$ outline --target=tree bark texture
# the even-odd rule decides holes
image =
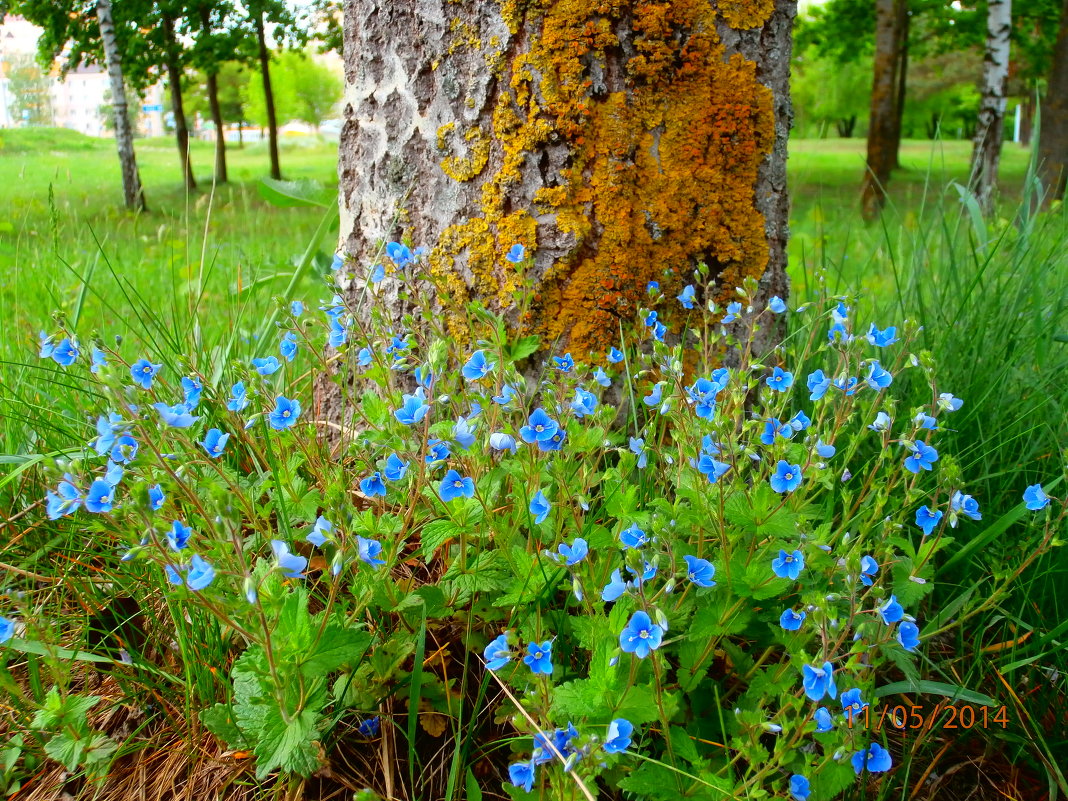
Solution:
[[[984,210],[989,213],[992,208],[1002,144],[1006,103],[1006,88],[1009,68],[1011,21],[1011,0],[988,0],[987,35],[983,70],[980,88],[981,100],[973,149],[971,172],[972,188]]]
[[[795,0],[617,0],[500,0],[348,0],[345,5],[346,107],[340,149],[341,250],[368,270],[383,240],[406,238],[430,248],[429,265],[460,301],[478,297],[514,323],[513,296],[525,281],[534,283],[534,307],[522,325],[579,357],[618,343],[620,321],[630,323],[654,279],[669,297],[691,282],[697,262],[705,262],[717,279],[715,298],[722,306],[747,277],[761,279],[763,296],[787,295],[786,258],[787,221],[786,146],[792,116],[788,88]],[[523,275],[502,257],[515,242],[524,245],[534,260]]]
[[[191,190],[196,188],[196,182],[193,174],[189,151],[189,133],[182,100],[181,83],[182,71],[178,54],[178,45],[174,31],[174,20],[165,14],[162,21],[166,46],[165,65],[167,71],[175,129],[176,142],[179,153],[181,166],[186,188]]]
[[[1068,0],[1064,0],[1060,25],[1052,60],[1052,65],[1045,98],[1040,110],[1039,139],[1039,171],[1046,193],[1047,203],[1064,196],[1068,171]]]
[[[224,133],[224,125],[218,95],[218,86],[217,73],[213,65],[208,71],[206,77],[206,84],[209,106],[215,131],[215,169],[214,173],[216,183],[224,183],[228,182],[226,159],[226,145]],[[206,6],[202,6],[200,10],[200,16],[202,27],[206,34],[211,30],[210,9]]]
[[[271,177],[276,180],[281,180],[281,175],[278,145],[278,130],[275,106],[270,77],[270,55],[267,47],[264,26],[263,14],[261,12],[256,20],[256,30],[258,46],[258,54],[262,77],[265,100],[265,106],[268,122],[270,165]]]
[[[145,211],[147,207],[137,165],[133,141],[133,132],[130,125],[127,100],[119,50],[116,38],[110,0],[97,0],[96,10],[111,88],[116,140],[121,167],[125,205],[129,209]]]
[[[907,0],[876,0],[876,22],[873,82],[867,150],[867,170],[862,192],[862,212],[866,219],[875,219],[885,205],[886,189],[894,163],[896,115],[895,95],[899,55],[901,7]]]
[[[902,127],[907,91],[907,82],[909,55],[910,10],[908,0],[898,4],[896,11],[897,17],[896,23],[898,41],[895,68],[894,115],[891,166],[891,170],[900,168],[900,147],[902,135]]]

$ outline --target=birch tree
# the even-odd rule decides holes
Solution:
[[[125,204],[127,208],[146,211],[146,203],[137,165],[128,111],[128,107],[119,48],[116,39],[110,0],[97,0],[96,11],[111,89],[116,141],[121,167]]]
[[[983,209],[988,212],[992,209],[1003,137],[1004,118],[1006,107],[1006,88],[1009,70],[1010,36],[1012,25],[1012,0],[988,0],[986,48],[981,83],[981,101],[972,157],[971,178],[972,187]]]

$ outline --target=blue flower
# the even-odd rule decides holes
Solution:
[[[624,361],[625,357],[621,351],[615,347],[612,347],[607,354],[607,360],[611,363],[619,363]]]
[[[115,441],[112,447],[110,457],[115,463],[127,464],[135,459],[139,448],[137,441],[129,433],[123,433]]]
[[[90,369],[93,374],[98,374],[101,369],[107,366],[107,362],[106,353],[99,349],[94,347],[91,352],[91,364]]]
[[[212,428],[205,433],[204,440],[199,443],[210,457],[215,458],[219,458],[222,454],[230,437],[230,433],[223,433],[220,429]]]
[[[336,272],[341,269],[344,265],[345,261],[344,257],[340,253],[335,253],[332,260],[330,270]]]
[[[904,461],[904,466],[907,471],[918,474],[921,469],[930,471],[934,462],[938,461],[939,457],[937,450],[933,447],[928,445],[925,442],[917,440],[912,446],[912,453]]]
[[[276,357],[272,356],[262,358],[258,358],[252,359],[252,365],[259,374],[263,376],[267,376],[276,372],[280,367],[280,363]]]
[[[868,425],[868,428],[877,432],[882,432],[889,431],[892,421],[888,414],[884,411],[879,411],[877,414],[874,422]]]
[[[646,292],[651,295],[659,290],[659,282],[654,280],[647,283]]]
[[[190,410],[194,410],[199,403],[203,390],[203,384],[199,379],[192,377],[181,377],[180,382],[184,395],[184,405]]]
[[[246,392],[245,384],[239,380],[231,387],[231,397],[227,404],[227,409],[234,412],[239,412],[246,408],[249,402]]]
[[[878,574],[879,568],[878,562],[871,555],[863,555],[860,561],[860,580],[866,586],[872,586],[872,577]]]
[[[904,616],[904,610],[900,603],[897,602],[895,594],[890,597],[883,606],[879,606],[877,610],[886,626],[900,621]]]
[[[803,610],[799,612],[792,609],[786,609],[780,617],[779,622],[782,629],[789,631],[798,631],[807,616],[807,613]]]
[[[914,623],[910,621],[902,621],[898,628],[897,639],[904,649],[910,651],[915,651],[918,647],[920,643],[919,636],[919,627]]]
[[[521,244],[518,243],[511,246],[505,257],[506,260],[514,264],[522,262],[525,257],[525,247]]]
[[[870,344],[876,347],[886,347],[897,342],[896,331],[896,327],[891,326],[882,331],[878,330],[874,323],[872,323],[866,336]]]
[[[292,362],[296,356],[297,350],[297,341],[294,333],[290,331],[285,334],[281,340],[279,348],[280,354],[288,361]]]
[[[435,462],[441,462],[446,460],[450,457],[451,453],[447,442],[436,439],[430,439],[427,444],[428,448],[425,458],[426,464],[432,464]]]
[[[329,326],[328,345],[333,348],[340,348],[347,342],[348,330],[346,325],[342,323],[339,317],[334,316],[330,316],[329,321]],[[369,349],[365,347],[358,353],[358,362],[360,366],[367,366],[371,360],[371,353]]]
[[[535,523],[540,524],[546,519],[551,509],[551,504],[545,497],[543,493],[539,490],[532,499],[529,505],[529,510],[531,514],[535,516]]]
[[[480,350],[474,352],[470,358],[461,370],[463,377],[469,381],[477,381],[483,378],[491,372],[494,368],[496,363],[487,361],[484,351]]]
[[[946,412],[957,411],[962,407],[963,403],[961,399],[955,397],[950,393],[941,393],[937,401],[937,405]]]
[[[1027,486],[1023,494],[1026,509],[1033,511],[1038,511],[1050,505],[1051,500],[1043,491],[1041,484]]]
[[[891,374],[882,367],[878,361],[872,361],[869,368],[869,373],[865,380],[868,385],[874,390],[878,391],[887,387],[892,383],[893,378]]]
[[[772,375],[766,378],[766,383],[773,391],[784,392],[792,386],[793,382],[793,374],[782,369],[776,366],[773,370]]]
[[[926,506],[922,506],[915,512],[915,522],[917,526],[921,528],[926,536],[929,536],[941,520],[944,513],[940,510],[933,510]]]
[[[796,580],[804,566],[804,560],[803,553],[799,550],[795,550],[791,553],[788,553],[784,550],[780,549],[779,554],[772,562],[772,569],[774,574],[778,577],[792,580]]]
[[[510,783],[517,788],[522,788],[525,792],[530,793],[535,779],[535,768],[533,762],[520,762],[509,765],[509,773]]]
[[[654,650],[660,647],[662,640],[663,630],[660,626],[653,623],[646,612],[641,610],[634,613],[620,635],[619,640],[621,649],[627,653],[633,653],[639,658],[646,658]]]
[[[741,314],[742,306],[740,302],[732,302],[727,305],[726,314],[722,320],[722,324],[728,324],[736,320],[738,315]]]
[[[452,432],[453,437],[458,444],[466,450],[474,443],[476,438],[473,432],[475,427],[470,424],[466,418],[460,417],[454,425]]]
[[[643,397],[643,402],[648,406],[653,407],[662,403],[662,391],[664,386],[664,382],[658,382],[649,395]]]
[[[193,532],[188,528],[179,520],[174,520],[171,527],[166,534],[166,538],[168,545],[172,550],[177,551],[185,549]]]
[[[501,395],[492,396],[491,400],[499,405],[504,406],[508,404],[514,397],[516,393],[515,389],[509,384],[502,385]]]
[[[58,364],[62,366],[69,366],[75,362],[80,353],[79,349],[75,341],[68,338],[64,338],[53,348],[50,354],[52,359]]]
[[[156,403],[152,406],[157,411],[164,423],[171,427],[180,428],[186,428],[190,427],[201,418],[191,415],[188,407],[183,404],[179,404],[174,406],[169,406],[164,403]]]
[[[323,516],[319,515],[310,532],[306,535],[305,539],[315,547],[322,547],[325,543],[333,530],[333,524]]]
[[[410,250],[407,246],[397,242],[392,241],[387,243],[386,248],[387,255],[396,265],[400,270],[415,263],[415,258]]]
[[[806,801],[810,794],[810,782],[806,777],[800,774],[794,774],[790,777],[789,786],[791,798],[795,801]]]
[[[889,752],[873,741],[867,749],[856,752],[850,761],[857,775],[861,774],[865,769],[870,773],[886,772],[892,767],[892,760]]]
[[[474,496],[475,488],[473,480],[469,477],[463,477],[454,469],[450,469],[442,480],[439,489],[439,495],[444,502],[449,502],[458,498],[470,498]]]
[[[588,554],[588,545],[585,539],[578,536],[571,545],[562,542],[558,547],[558,552],[565,560],[566,566],[572,566],[584,560]]]
[[[593,377],[596,382],[603,387],[609,387],[613,384],[611,379],[604,371],[602,367],[598,367],[594,373]]]
[[[633,524],[621,532],[620,537],[623,544],[629,548],[634,549],[639,549],[645,546],[649,541],[646,533],[635,524]]]
[[[66,474],[64,480],[59,482],[56,492],[48,491],[46,495],[47,499],[47,513],[50,520],[55,520],[74,512],[82,502],[82,497],[74,482],[73,476]]]
[[[799,464],[792,465],[784,460],[778,460],[776,471],[770,478],[770,484],[773,490],[778,493],[790,492],[796,489],[800,485],[802,478],[801,468]]]
[[[186,585],[190,590],[197,591],[203,590],[212,583],[215,574],[212,565],[207,562],[198,555],[194,554],[191,559],[190,567],[185,580]]]
[[[925,414],[921,412],[914,419],[914,423],[919,424],[922,429],[927,430],[938,430],[936,418]]]
[[[833,699],[837,696],[837,690],[833,676],[833,668],[830,662],[825,662],[822,666],[805,664],[802,668],[803,676],[803,685],[806,695],[812,700],[817,702],[828,696]]]
[[[386,564],[383,559],[378,558],[382,550],[381,542],[374,540],[357,535],[358,554],[360,559],[367,564],[376,568]]]
[[[386,275],[384,264],[379,263],[374,264],[368,277],[371,284],[377,284],[381,282],[385,279]]]
[[[823,733],[834,729],[831,714],[827,707],[821,706],[814,713],[813,718],[817,725],[816,732]]]
[[[558,432],[559,424],[548,415],[543,408],[538,407],[529,417],[527,425],[520,428],[520,436],[526,443],[542,442],[550,439]]]
[[[847,716],[847,720],[856,722],[858,716],[868,704],[862,700],[861,692],[859,688],[853,688],[842,693],[839,700],[842,706],[843,713]]]
[[[290,428],[295,425],[301,411],[301,407],[299,401],[295,399],[288,399],[281,395],[276,397],[276,405],[269,416],[269,422],[273,429],[278,430],[282,430]]]
[[[693,302],[695,298],[695,287],[692,285],[687,285],[676,299],[687,309],[693,309],[694,305]]]
[[[702,454],[696,465],[697,469],[707,477],[710,483],[715,484],[731,467],[730,463],[719,462],[712,456],[708,454]]]
[[[644,439],[639,438],[629,437],[628,449],[637,456],[636,465],[638,469],[643,469],[647,466],[648,458],[645,449]]]
[[[381,473],[376,471],[369,477],[365,478],[360,481],[360,487],[362,492],[369,497],[373,497],[377,495],[385,496],[387,493],[386,486],[382,480]]]
[[[14,636],[15,628],[14,622],[5,617],[0,617],[0,644],[7,642]]]
[[[383,472],[385,478],[390,481],[398,481],[402,480],[408,468],[410,463],[402,461],[396,453],[392,453],[386,460]]]
[[[528,644],[528,655],[524,657],[523,662],[529,666],[533,673],[549,675],[553,672],[553,666],[551,662],[551,656],[552,642],[547,640],[540,644],[534,643]]]
[[[784,301],[778,296],[774,296],[768,300],[767,308],[775,314],[781,314],[787,312],[787,307]]]
[[[610,581],[602,590],[601,597],[604,602],[611,602],[616,600],[626,592],[627,588],[627,583],[623,580],[619,569],[617,569],[611,574]]]
[[[956,527],[956,518],[957,514],[962,514],[972,519],[977,521],[982,519],[978,502],[970,495],[963,494],[958,490],[953,493],[950,500],[951,516],[951,523],[952,527]]]
[[[817,369],[807,377],[807,387],[810,392],[810,400],[815,401],[820,399],[824,396],[831,385],[831,379],[825,376],[822,370]]]
[[[377,736],[380,730],[380,716],[375,716],[358,722],[357,733],[366,738],[371,738]]]
[[[795,432],[799,432],[808,428],[811,424],[811,419],[807,416],[803,410],[799,410],[788,422],[787,425]]]
[[[293,317],[298,317],[302,315],[304,311],[304,305],[302,301],[298,300],[293,300],[290,305],[290,311]]]
[[[96,479],[92,484],[87,494],[84,502],[87,510],[94,513],[105,513],[111,511],[114,499],[114,490],[113,486],[103,479]]]
[[[834,445],[824,444],[820,438],[816,445],[816,450],[819,456],[824,459],[830,459],[835,455],[836,449]]]
[[[764,444],[769,446],[774,444],[776,436],[780,436],[786,439],[791,439],[796,432],[789,423],[784,424],[776,418],[768,418],[765,422],[764,430],[760,437],[760,441]]]
[[[514,453],[517,449],[517,444],[515,440],[512,436],[502,432],[494,432],[489,439],[490,447],[494,450],[502,451],[509,450]]]
[[[362,347],[357,355],[357,364],[361,367],[367,367],[373,362],[373,355],[372,350],[368,347]]]
[[[603,750],[608,753],[622,753],[631,743],[631,736],[633,732],[633,725],[625,719],[619,718],[611,721],[608,728],[603,745]]]
[[[122,421],[120,416],[115,413],[111,413],[107,416],[98,416],[96,424],[96,430],[98,435],[93,444],[94,449],[98,455],[103,455],[111,450],[118,433],[118,426]]]
[[[483,655],[487,669],[494,671],[498,670],[510,661],[513,655],[509,647],[508,640],[508,632],[506,631],[498,636],[487,645]]]
[[[835,388],[845,393],[847,397],[855,394],[858,383],[858,379],[854,377],[847,377],[843,376],[834,380],[832,384]]]
[[[130,369],[132,380],[144,389],[151,389],[152,382],[162,367],[162,364],[153,364],[147,360],[142,358],[133,364]]]
[[[428,414],[430,406],[425,402],[425,394],[421,387],[413,394],[403,394],[402,399],[402,407],[394,411],[394,415],[398,421],[405,425],[413,425],[421,421]]]
[[[154,511],[159,510],[165,502],[165,496],[159,484],[149,486],[147,491],[150,507]]]
[[[272,540],[271,545],[274,555],[277,561],[278,566],[286,577],[293,578],[302,578],[303,574],[308,562],[307,558],[291,553],[286,542],[279,540]]]
[[[124,469],[110,458],[107,463],[106,470],[104,477],[104,481],[109,484],[112,488],[116,487],[122,480],[124,473]]]
[[[712,580],[716,572],[713,564],[707,560],[691,555],[685,555],[684,560],[686,563],[686,576],[690,582],[699,587],[711,587],[716,586],[716,582]]]
[[[566,353],[563,357],[553,357],[554,366],[559,370],[566,373],[571,371],[574,369],[575,365],[574,359],[570,353]]]

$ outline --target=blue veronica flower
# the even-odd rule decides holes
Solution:
[[[658,382],[648,396],[643,397],[643,402],[648,406],[653,407],[662,403],[662,392],[665,382]]]
[[[871,555],[863,555],[860,561],[860,580],[866,586],[872,586],[872,578],[879,573],[879,564]]]
[[[75,362],[80,353],[77,343],[69,338],[64,338],[53,348],[50,354],[51,358],[58,364],[62,366],[69,366]]]
[[[667,326],[663,323],[658,321],[653,324],[653,337],[658,341],[663,341],[664,336],[667,332]]]
[[[619,639],[621,649],[627,653],[633,653],[639,658],[646,658],[654,650],[660,647],[664,630],[658,625],[653,623],[646,611],[639,610],[632,615],[626,626],[620,634]]]
[[[463,377],[469,381],[477,381],[483,378],[493,370],[496,364],[495,362],[488,362],[483,350],[479,350],[474,352],[461,371]]]
[[[487,669],[494,671],[498,670],[508,663],[511,659],[513,655],[509,647],[508,640],[508,631],[505,631],[489,643],[486,647],[483,654]]]
[[[1027,486],[1023,494],[1023,500],[1025,504],[1025,508],[1032,511],[1038,511],[1050,505],[1051,500],[1044,492],[1041,484]]]
[[[611,347],[607,355],[607,360],[612,364],[623,362],[625,358],[623,353],[617,347]]]
[[[726,314],[722,320],[722,324],[728,324],[736,320],[741,313],[742,309],[742,304],[739,302],[732,302],[727,305]]]
[[[811,424],[811,420],[803,410],[799,410],[786,424],[795,432],[799,432],[807,429]]]
[[[449,469],[442,480],[439,487],[439,495],[444,502],[449,502],[458,498],[473,498],[475,491],[474,481],[469,477],[463,477],[454,469]]]
[[[793,382],[793,374],[783,370],[777,366],[773,369],[772,375],[766,378],[766,383],[768,387],[775,391],[784,392],[792,386]]]
[[[938,430],[937,422],[935,418],[920,412],[915,416],[913,421],[925,430]]]
[[[807,617],[807,613],[803,610],[799,612],[789,608],[784,610],[779,620],[780,627],[788,631],[796,631],[800,629],[802,624]]]
[[[817,453],[822,459],[831,459],[836,453],[836,446],[829,444],[825,444],[821,439],[817,441],[816,448]]]
[[[173,565],[165,563],[164,568],[169,583],[176,585],[180,585],[184,583],[184,580]]]
[[[557,369],[563,372],[570,372],[574,369],[575,365],[574,359],[570,353],[566,353],[563,357],[553,357],[554,364]]]
[[[281,395],[276,397],[276,405],[269,415],[269,422],[272,428],[276,430],[284,430],[292,427],[300,416],[301,408],[299,401],[295,399],[288,399]]]
[[[548,440],[556,434],[559,428],[557,421],[553,420],[543,408],[539,407],[530,415],[526,426],[521,427],[519,432],[522,439],[528,443],[540,442]]]
[[[106,353],[98,348],[94,347],[91,352],[91,364],[90,369],[93,374],[98,374],[101,369],[107,366],[107,357]]]
[[[769,446],[774,444],[776,436],[781,436],[786,439],[791,439],[795,432],[792,426],[788,424],[783,424],[778,418],[769,418],[765,420],[764,429],[759,439],[762,443]]]
[[[387,243],[386,248],[386,254],[396,265],[400,270],[415,263],[415,258],[411,251],[406,245],[393,241]]]
[[[367,564],[375,568],[380,567],[385,564],[385,560],[378,558],[382,550],[381,542],[357,535],[358,554],[360,559]]]
[[[212,565],[198,555],[194,554],[191,559],[190,566],[185,579],[185,584],[190,590],[197,591],[203,590],[212,583],[215,574]]]
[[[813,718],[817,725],[816,732],[823,733],[833,730],[832,716],[828,708],[824,706],[819,706],[815,712]]]
[[[281,366],[279,360],[273,356],[252,359],[252,365],[259,374],[263,376],[269,376],[276,372]]]
[[[442,462],[446,460],[450,457],[451,453],[447,442],[437,439],[430,439],[427,444],[428,447],[425,459],[426,464],[432,464],[435,462]]]
[[[806,777],[800,774],[794,774],[790,777],[789,784],[790,796],[793,801],[806,801],[810,794],[810,782]]]
[[[334,348],[339,348],[347,343],[348,329],[346,324],[342,323],[339,317],[330,316],[329,321],[328,346]],[[358,363],[362,366],[367,366],[371,360],[371,353],[368,348],[364,348],[358,355]],[[364,360],[364,353],[366,350],[366,364]]]
[[[382,480],[381,473],[376,471],[369,477],[365,478],[360,481],[360,487],[362,492],[369,497],[373,497],[379,495],[384,497],[387,493],[386,486]]]
[[[884,411],[879,411],[877,414],[874,422],[868,425],[868,428],[877,432],[884,432],[889,431],[892,423],[892,421],[888,414]]]
[[[180,428],[189,428],[201,418],[191,415],[188,407],[183,404],[178,404],[174,406],[169,406],[164,403],[156,403],[152,406],[157,411],[164,423],[171,427]]]
[[[373,266],[369,275],[369,280],[371,284],[377,284],[385,280],[386,274],[384,265],[380,263],[373,264]]]
[[[941,393],[937,401],[938,407],[945,411],[950,412],[959,410],[963,404],[962,400],[953,396],[951,393]]]
[[[336,272],[341,269],[344,265],[345,260],[343,256],[339,253],[335,253],[332,259],[330,270]]]
[[[230,436],[230,433],[223,433],[219,428],[212,428],[206,432],[203,442],[199,442],[210,458],[219,458],[223,453]]]
[[[203,384],[198,378],[184,376],[179,380],[184,394],[184,404],[189,410],[194,410],[200,402],[203,390]]]
[[[888,772],[892,765],[892,760],[889,752],[876,742],[872,742],[866,749],[856,752],[851,759],[851,763],[858,776],[866,770],[870,773]]]
[[[517,243],[512,245],[508,252],[505,254],[505,259],[513,264],[517,264],[523,261],[525,257],[525,247],[521,244]]]
[[[380,716],[375,716],[359,722],[357,729],[358,734],[366,738],[372,738],[377,736],[380,731]]]
[[[830,662],[825,662],[822,666],[805,664],[802,668],[803,678],[803,687],[808,698],[817,702],[828,696],[833,699],[837,696],[837,690],[833,675],[833,668]]]
[[[715,568],[713,564],[707,560],[691,555],[685,555],[684,560],[686,564],[686,576],[688,580],[696,586],[705,588],[717,586],[713,579],[715,572]]]
[[[847,377],[843,376],[838,378],[833,381],[832,386],[837,389],[845,393],[847,397],[855,394],[858,383],[858,379],[855,377]]]
[[[239,381],[231,387],[231,397],[227,404],[227,409],[234,412],[239,412],[246,408],[249,402],[247,395],[245,386],[243,382]]]
[[[702,454],[696,464],[697,469],[707,477],[710,483],[715,484],[732,466],[728,463],[720,462],[712,456],[708,454]]]
[[[892,595],[884,604],[876,609],[882,618],[884,624],[889,625],[901,621],[904,616],[904,610],[900,603],[897,602],[896,595]]]
[[[910,621],[904,621],[899,624],[897,635],[897,640],[906,651],[914,651],[920,646],[919,633],[919,627],[914,623]]]
[[[859,715],[868,704],[862,699],[861,690],[858,688],[853,688],[842,693],[840,698],[843,714],[847,715],[847,720],[856,721]]]
[[[532,761],[524,762],[514,763],[509,766],[509,778],[512,785],[518,788],[522,788],[525,792],[530,793],[535,779],[535,767]]]
[[[649,543],[648,535],[635,524],[633,524],[622,531],[620,535],[620,539],[625,546],[632,549],[640,549]]]
[[[597,398],[590,392],[581,388],[576,388],[575,396],[570,406],[578,418],[582,418],[593,414],[598,404]]]
[[[638,457],[636,461],[636,465],[638,469],[644,469],[647,465],[648,459],[645,448],[644,438],[638,438],[630,437],[628,445],[629,450]]]
[[[103,480],[113,488],[117,486],[122,480],[124,473],[123,468],[113,460],[109,459],[107,463],[105,475]]]
[[[390,481],[398,481],[402,480],[408,468],[410,463],[402,461],[400,457],[395,453],[391,453],[387,458],[384,467],[383,474],[386,479]]]
[[[872,361],[869,367],[869,373],[865,380],[868,385],[874,390],[878,391],[887,387],[892,383],[893,379],[892,375],[882,367],[878,361]]]
[[[594,373],[593,377],[596,382],[603,387],[610,387],[612,384],[612,380],[602,368],[598,367]]]
[[[42,359],[51,358],[55,348],[55,342],[54,344],[55,335],[50,336],[43,331],[39,332],[40,347],[39,356]]]
[[[169,547],[174,551],[180,551],[186,548],[193,532],[188,528],[179,520],[174,520],[171,527],[166,534],[166,539]]]
[[[47,501],[47,513],[50,520],[55,520],[72,513],[77,510],[83,499],[80,492],[75,485],[73,476],[66,474],[64,480],[60,480],[56,492],[48,491],[46,495]]]
[[[772,562],[772,569],[774,574],[778,577],[793,580],[797,580],[801,570],[804,568],[804,558],[803,553],[799,550],[794,550],[791,554],[784,550],[780,549],[779,554]]]
[[[296,356],[297,350],[297,342],[294,332],[288,331],[281,339],[279,347],[280,355],[284,357],[287,361],[292,362]]]
[[[459,417],[452,430],[452,436],[459,445],[465,449],[468,449],[475,442],[476,438],[474,433],[475,427],[470,424],[467,419],[463,417]]]
[[[646,292],[651,295],[659,290],[659,282],[654,280],[647,283]]]
[[[503,384],[500,395],[494,396],[490,399],[495,403],[502,406],[506,405],[516,396],[516,390],[509,384]]]
[[[106,416],[98,416],[96,424],[97,437],[94,441],[93,446],[98,455],[103,455],[111,450],[118,433],[118,426],[122,421],[121,417],[117,414],[113,412]]]
[[[781,314],[787,312],[787,307],[784,301],[778,296],[774,296],[768,300],[767,308],[775,314]]]
[[[498,451],[509,450],[514,453],[517,451],[517,444],[515,438],[508,434],[501,432],[494,432],[489,439],[489,443],[491,448]]]
[[[777,464],[776,471],[770,478],[770,484],[773,490],[778,493],[791,492],[800,485],[802,478],[801,468],[799,464],[792,465],[784,460],[779,460]]]
[[[404,394],[402,398],[402,407],[394,411],[395,418],[404,425],[414,425],[422,420],[428,413],[430,408],[425,399],[425,395],[421,387],[413,394]]]
[[[373,362],[373,354],[370,347],[362,347],[358,353],[357,358],[357,364],[361,367],[367,367]]]
[[[114,490],[113,486],[103,479],[96,479],[92,484],[84,500],[85,508],[89,511],[95,513],[105,513],[111,511],[114,499]]]
[[[826,377],[822,370],[817,369],[807,377],[807,387],[810,392],[810,400],[816,401],[822,398],[830,387],[832,382],[830,378]]]
[[[333,532],[333,524],[323,516],[320,515],[311,529],[304,539],[316,547],[322,547]]]
[[[528,654],[523,658],[524,663],[528,665],[533,673],[549,675],[553,672],[553,666],[551,660],[551,656],[552,642],[548,640],[540,644],[534,643],[529,643],[527,648]]]
[[[878,330],[874,323],[872,323],[866,336],[869,343],[876,347],[886,347],[897,342],[896,331],[896,327],[891,326],[882,331]]]
[[[956,514],[962,514],[973,520],[977,521],[982,519],[979,509],[979,504],[972,496],[963,494],[958,490],[953,493],[950,500],[950,504],[951,512],[956,513],[951,516],[951,526],[956,527]]]
[[[165,495],[159,483],[148,487],[147,492],[150,508],[154,511],[159,510],[163,505],[165,501]]]
[[[848,332],[845,323],[841,322],[836,322],[829,328],[828,335],[828,340],[831,345],[838,341],[845,343],[851,342],[853,338]]]
[[[127,464],[135,459],[139,448],[139,446],[135,438],[128,433],[124,433],[117,437],[112,447],[110,457],[114,462],[122,464]]]
[[[558,552],[565,560],[566,566],[572,566],[584,560],[588,554],[588,545],[585,539],[577,537],[572,544],[562,543],[558,546]]]
[[[147,390],[151,388],[154,379],[162,367],[162,364],[154,364],[143,358],[131,365],[130,369],[132,380],[138,385]]]
[[[942,519],[944,513],[940,510],[933,510],[926,506],[922,506],[915,512],[915,522],[917,526],[921,528],[926,536],[930,536],[934,529]]]
[[[15,630],[15,626],[14,622],[5,617],[0,617],[0,644],[7,642],[14,636]]]
[[[939,457],[937,450],[933,447],[922,441],[917,440],[912,446],[912,453],[904,461],[904,466],[907,471],[918,474],[921,469],[930,471],[934,462],[938,461]]]
[[[545,497],[540,489],[533,497],[529,505],[529,510],[531,514],[535,516],[535,524],[541,524],[546,519],[551,509],[551,504]]]
[[[633,732],[633,725],[625,719],[619,718],[611,721],[608,728],[603,745],[603,750],[608,753],[620,753],[626,750],[631,743],[631,736]]]
[[[693,309],[694,307],[693,301],[694,301],[696,293],[694,285],[687,285],[677,297],[677,300],[687,309]]]
[[[290,305],[290,311],[292,316],[296,317],[300,317],[303,313],[305,308],[303,302],[299,300],[293,300]]]
[[[278,565],[286,577],[293,578],[303,578],[308,562],[307,558],[291,553],[287,544],[280,540],[271,540],[271,547]]]
[[[611,575],[609,584],[604,587],[600,596],[604,602],[611,602],[616,600],[626,592],[627,588],[627,583],[623,580],[619,569],[616,569]]]

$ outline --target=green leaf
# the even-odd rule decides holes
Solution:
[[[669,730],[672,749],[675,755],[683,759],[692,764],[699,760],[696,744],[686,732],[685,730],[677,726],[671,726]]]
[[[217,704],[212,707],[202,710],[199,717],[204,726],[221,741],[231,748],[247,748],[247,742],[237,724],[230,706],[226,704]]]
[[[940,695],[954,700],[977,705],[990,706],[998,706],[997,701],[987,695],[956,685],[926,680],[910,681],[890,683],[875,690],[874,697],[881,698],[896,694],[917,694]]]
[[[506,349],[506,353],[508,358],[513,361],[519,361],[526,358],[536,352],[539,346],[540,341],[540,337],[535,335],[524,337],[514,342],[509,343]]]
[[[619,782],[618,787],[635,794],[639,798],[657,801],[676,801],[680,797],[677,774],[668,767],[651,761],[646,761],[636,770]]]
[[[318,182],[309,180],[297,181],[284,181],[267,178],[262,178],[258,186],[259,194],[266,200],[273,205],[281,207],[290,207],[307,206],[327,208],[331,205],[326,189]]]
[[[317,725],[318,715],[308,709],[294,714],[288,722],[282,718],[277,708],[263,707],[265,713],[261,719],[260,732],[254,747],[254,753],[257,759],[257,778],[264,779],[274,770],[279,769],[302,776],[310,775],[319,765],[318,748],[316,742],[318,736]]]
[[[308,678],[321,677],[338,669],[343,665],[357,666],[373,638],[365,631],[346,628],[339,624],[331,624],[327,626],[314,651],[301,665],[301,672]]]
[[[449,520],[435,520],[425,525],[420,531],[421,549],[424,560],[428,561],[433,559],[438,549],[448,540],[458,538],[460,534],[460,528]]]
[[[466,798],[470,801],[482,801],[483,795],[481,788],[478,784],[476,779],[471,769],[467,769],[465,781]]]

